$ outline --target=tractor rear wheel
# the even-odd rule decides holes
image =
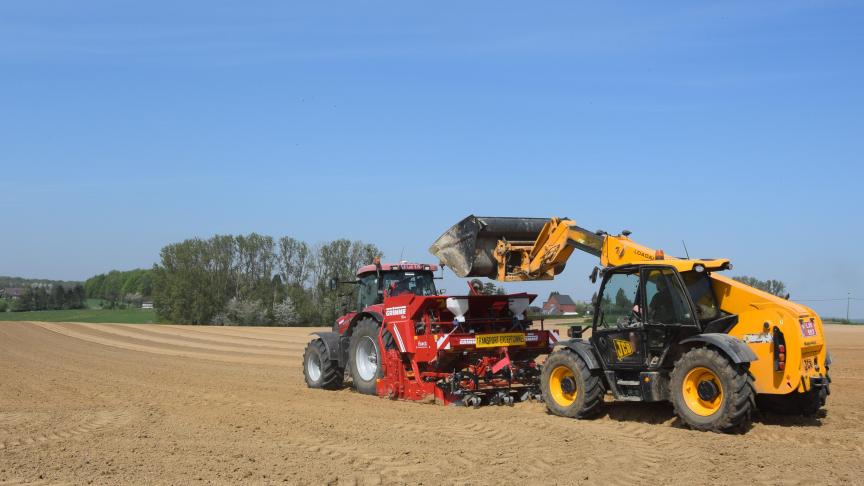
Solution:
[[[574,353],[565,349],[561,349],[550,354],[543,367],[543,371],[541,375],[541,391],[548,410],[556,415],[574,418],[589,418],[598,415],[602,410],[605,391],[600,377],[590,371],[584,361]]]
[[[344,370],[338,366],[338,361],[329,359],[326,347],[322,339],[316,338],[309,343],[305,349],[303,363],[304,376],[308,387],[332,390],[340,388],[343,384]]]
[[[372,395],[376,394],[376,381],[383,376],[384,372],[382,365],[384,354],[380,348],[378,337],[380,326],[378,322],[370,318],[364,318],[359,321],[352,333],[349,345],[349,366],[354,388],[360,393]],[[389,349],[395,349],[395,344],[389,332],[385,330],[383,337],[385,351]]]
[[[737,365],[714,349],[706,348],[696,348],[687,352],[676,362],[671,375],[670,386],[671,398],[676,414],[690,428],[706,431],[729,431],[735,428],[744,428],[750,423],[753,401],[753,389],[751,380],[746,366]]]

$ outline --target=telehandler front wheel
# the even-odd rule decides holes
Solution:
[[[695,348],[685,353],[676,363],[671,375],[670,386],[671,398],[676,414],[689,427],[698,430],[717,432],[746,427],[750,423],[753,400],[753,388],[746,366],[737,365],[714,349],[706,348]]]
[[[343,384],[344,370],[338,366],[338,361],[329,359],[326,347],[322,339],[316,338],[309,343],[306,348],[304,354],[303,365],[304,377],[308,387],[332,390],[340,388]]]
[[[605,391],[600,377],[591,373],[584,361],[572,351],[561,349],[550,354],[543,367],[543,371],[541,375],[541,391],[548,410],[556,415],[574,418],[588,418],[596,416],[602,411],[603,399]]]

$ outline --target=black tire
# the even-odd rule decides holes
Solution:
[[[338,366],[338,361],[329,359],[325,344],[322,339],[316,338],[309,343],[304,352],[303,366],[304,376],[306,383],[309,388],[315,388],[333,390],[341,388],[343,384],[344,370]]]
[[[751,379],[746,365],[736,365],[718,351],[708,348],[696,348],[687,352],[675,363],[670,382],[670,396],[677,416],[689,427],[696,430],[721,432],[736,429],[744,430],[750,424],[754,393]],[[685,390],[685,379],[689,385]]]
[[[579,419],[595,417],[601,413],[604,401],[605,390],[600,376],[591,372],[584,361],[574,353],[565,349],[560,349],[550,354],[543,366],[541,377],[541,391],[548,410],[555,415]]]
[[[383,377],[384,371],[382,366],[383,356],[378,339],[380,324],[372,318],[363,318],[358,323],[352,333],[349,345],[349,368],[351,375],[354,389],[360,393],[371,395],[376,395],[376,380]],[[374,373],[370,375],[368,367],[358,366],[357,357],[357,349],[363,342],[365,347],[371,344],[374,348],[376,356],[376,367]],[[382,337],[385,346],[385,350],[396,349],[395,342],[389,332],[385,331]]]

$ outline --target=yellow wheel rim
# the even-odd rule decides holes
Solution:
[[[569,367],[563,366],[558,366],[551,372],[549,383],[550,392],[551,396],[556,403],[563,407],[567,407],[571,405],[575,402],[578,393],[575,376],[573,372]]]
[[[688,372],[682,384],[684,401],[689,409],[693,412],[701,416],[709,416],[717,412],[721,407],[723,399],[723,390],[721,382],[714,372],[707,368],[703,367],[697,367]],[[702,389],[700,394],[700,384]]]

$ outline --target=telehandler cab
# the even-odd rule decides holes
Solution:
[[[824,340],[821,320],[810,308],[761,291],[716,273],[732,267],[727,259],[678,259],[632,242],[627,231],[617,235],[588,231],[565,219],[467,217],[446,231],[429,250],[461,277],[480,276],[506,281],[549,280],[561,272],[575,248],[599,257],[602,264],[590,274],[593,282],[602,277],[599,292],[593,300],[594,311],[590,337],[584,340],[581,327],[571,327],[569,340],[559,342],[544,364],[541,376],[541,390],[548,409],[554,414],[583,419],[599,414],[607,391],[618,401],[671,401],[679,418],[689,427],[700,430],[723,431],[747,426],[754,405],[785,413],[814,414],[824,405],[829,391],[828,369],[831,363]]]

